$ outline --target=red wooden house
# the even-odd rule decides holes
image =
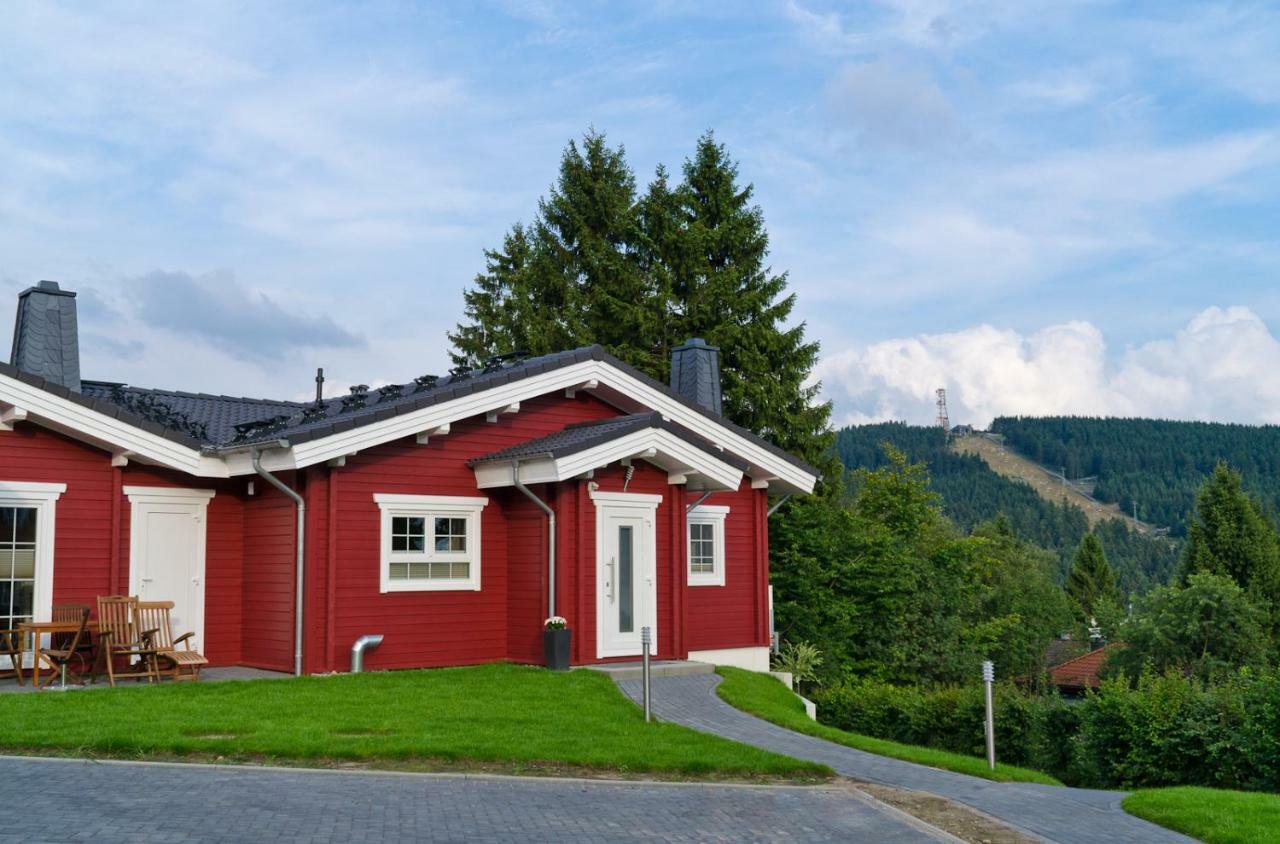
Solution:
[[[192,630],[212,663],[311,673],[348,670],[352,643],[363,634],[382,634],[384,643],[366,658],[371,669],[540,660],[543,619],[562,614],[573,631],[572,661],[577,664],[636,657],[643,625],[653,628],[657,655],[767,669],[769,624],[768,497],[812,491],[816,470],[720,416],[717,350],[696,339],[674,351],[672,386],[661,384],[593,346],[536,358],[494,359],[487,366],[314,402],[269,401],[144,388],[80,378],[74,293],[45,281],[20,295],[11,364],[0,364],[0,629],[49,614],[53,603],[91,603],[101,594],[132,594],[176,601],[175,623]]]

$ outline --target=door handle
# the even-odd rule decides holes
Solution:
[[[611,557],[609,564],[610,573],[609,580],[609,599],[611,603],[616,603],[616,558]]]
[[[147,577],[141,577],[140,582],[144,583],[148,583],[152,582],[153,578]]]

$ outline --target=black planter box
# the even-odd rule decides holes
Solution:
[[[571,630],[567,629],[544,630],[543,636],[545,665],[548,669],[559,671],[568,671],[570,666]]]

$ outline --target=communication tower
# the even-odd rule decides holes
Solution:
[[[950,432],[949,416],[947,408],[946,395],[946,388],[937,388],[936,395],[937,417],[935,423],[946,433]]]

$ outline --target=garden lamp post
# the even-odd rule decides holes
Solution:
[[[990,769],[994,770],[996,766],[993,701],[994,662],[986,659],[982,664],[982,673],[985,690],[985,726],[987,761]]]

